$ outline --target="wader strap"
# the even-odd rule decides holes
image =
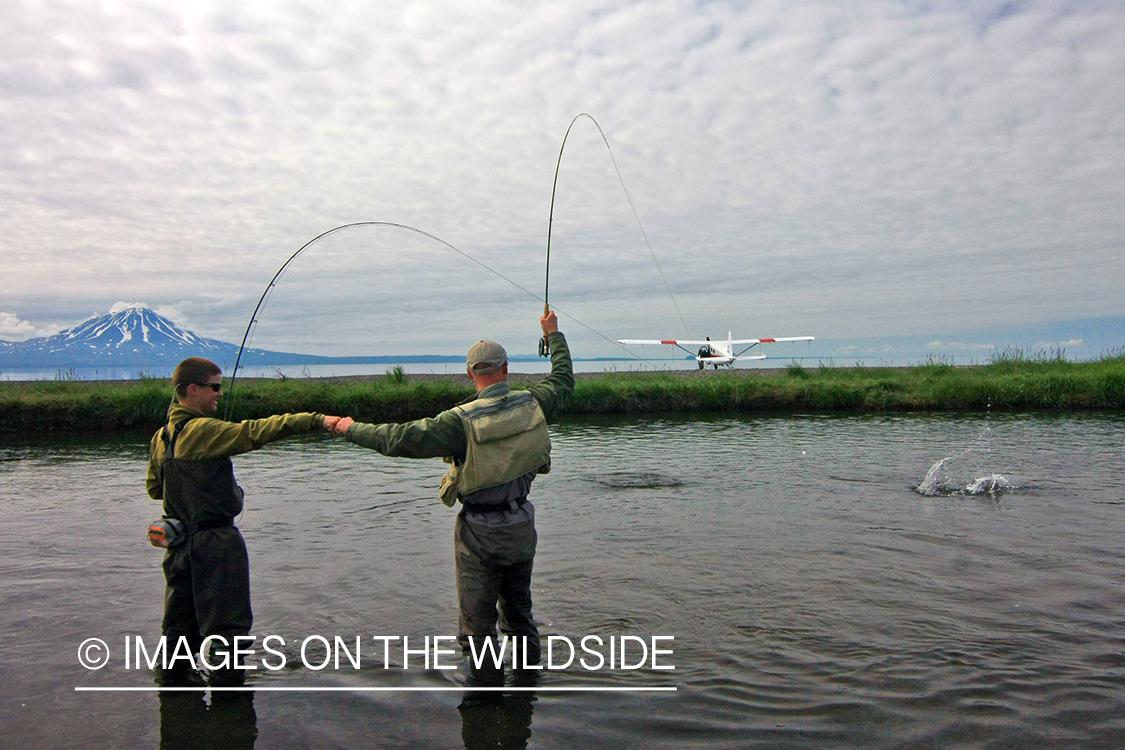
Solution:
[[[220,528],[233,527],[233,518],[224,518],[222,519],[214,519],[184,524],[184,535],[189,536],[201,531]]]
[[[521,507],[527,502],[527,497],[491,504],[480,504],[466,503],[462,501],[463,508],[465,512],[476,513],[483,513],[509,511],[513,511]]]
[[[188,422],[192,421],[196,417],[194,417],[184,420],[173,426],[173,434],[169,440],[167,424],[162,431],[161,436],[166,448],[166,454],[165,458],[174,458],[174,452],[175,444],[181,432]]]

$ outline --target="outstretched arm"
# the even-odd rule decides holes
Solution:
[[[349,441],[377,451],[383,455],[416,458],[463,456],[466,449],[464,430],[460,417],[452,410],[442,412],[435,417],[416,420],[412,422],[372,424],[356,422],[351,417],[344,417],[337,422],[334,428],[336,434],[346,436]]]

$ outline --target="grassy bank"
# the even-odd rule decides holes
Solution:
[[[733,413],[1058,410],[1117,410],[1125,408],[1125,357],[1118,353],[1093,362],[1069,362],[1059,358],[1031,358],[1015,354],[996,356],[991,364],[963,368],[936,361],[907,368],[825,367],[807,368],[794,364],[780,370],[686,371],[587,374],[580,376],[575,394],[564,410],[570,414],[614,414],[672,412]],[[241,379],[236,383],[233,419],[255,418],[281,412],[308,411],[350,415],[362,421],[398,421],[431,415],[472,394],[466,378],[404,376],[399,372],[367,379]],[[11,433],[156,428],[163,422],[172,392],[168,379],[149,379],[134,381],[45,381],[0,383],[0,431]],[[518,386],[540,376],[512,376]]]

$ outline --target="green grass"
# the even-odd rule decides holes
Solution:
[[[913,367],[805,367],[794,363],[773,374],[704,372],[691,377],[668,373],[610,373],[581,378],[564,414],[613,414],[665,412],[742,413],[937,411],[1114,410],[1125,408],[1125,354],[1119,349],[1091,362],[1067,362],[1060,353],[1031,353],[1013,350],[993,354],[988,364],[963,368],[934,357]],[[235,386],[232,419],[238,420],[285,412],[311,411],[352,416],[363,421],[402,421],[435,414],[472,394],[472,386],[463,378],[412,381],[398,368],[369,381],[289,378],[239,380]],[[136,381],[114,382],[69,380],[0,383],[0,432],[16,433],[156,428],[163,423],[172,394],[168,379],[144,378]],[[220,403],[220,415],[225,409],[227,396]]]

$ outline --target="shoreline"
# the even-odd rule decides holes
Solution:
[[[940,363],[900,367],[816,367],[754,368],[723,370],[699,369],[575,373],[576,388],[560,415],[612,415],[669,413],[762,415],[804,413],[838,414],[916,412],[1122,411],[1125,407],[1125,356],[1093,362],[1068,362],[1064,360],[1008,360],[985,365],[958,366]],[[364,422],[401,422],[434,415],[473,395],[473,386],[466,374],[410,374],[394,371],[380,374],[315,377],[239,378],[220,405],[219,416],[238,421],[283,413],[308,412],[347,415]],[[0,433],[77,432],[159,427],[166,417],[171,391],[169,378],[103,381],[0,381]],[[518,390],[543,380],[547,374],[511,372],[508,379]]]
[[[784,368],[737,368],[717,370],[682,369],[674,370],[654,370],[619,372],[575,372],[574,377],[577,382],[598,380],[603,378],[668,376],[687,379],[709,377],[771,377],[786,372]],[[468,374],[404,373],[404,377],[407,383],[415,383],[439,381],[447,381],[469,384]],[[370,382],[382,380],[388,377],[386,373],[365,375],[331,376],[286,378],[285,380],[341,382]],[[548,373],[525,373],[510,371],[508,377],[510,382],[521,385],[533,384],[544,379]],[[260,381],[272,381],[278,378],[239,378],[237,382]]]

